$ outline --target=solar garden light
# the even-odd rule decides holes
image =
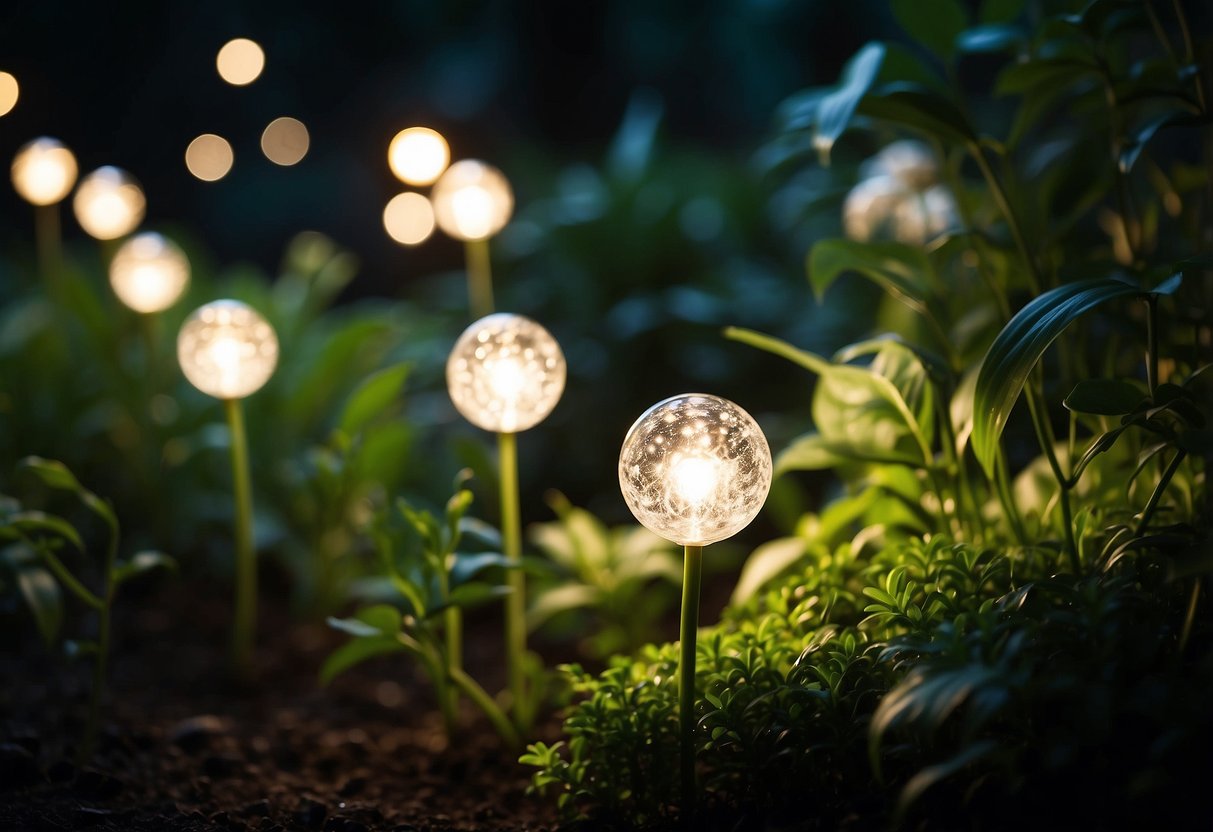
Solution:
[[[155,232],[144,232],[130,238],[118,248],[109,266],[109,279],[113,290],[120,301],[133,311],[149,315],[163,311],[173,305],[184,292],[190,278],[190,264],[184,253],[176,243]]]
[[[77,161],[71,151],[55,138],[40,137],[22,146],[14,158],[11,168],[11,176],[15,191],[35,208],[35,230],[40,268],[48,280],[55,280],[58,276],[62,258],[60,218],[58,205],[70,192],[76,181],[78,173]]]
[[[200,307],[187,318],[179,333],[177,346],[179,363],[188,381],[200,391],[223,401],[229,428],[234,489],[236,546],[235,615],[232,648],[235,665],[240,672],[249,671],[256,621],[256,593],[257,577],[252,524],[252,502],[247,443],[241,400],[261,388],[273,374],[278,358],[278,340],[272,327],[259,313],[244,303],[233,300],[217,300]]]
[[[78,222],[87,234],[104,243],[124,237],[134,231],[143,220],[146,208],[146,199],[138,183],[126,172],[116,167],[106,166],[97,169],[82,179],[73,199],[73,209]]]
[[[446,364],[447,387],[453,403],[462,416],[477,427],[498,433],[502,533],[505,557],[516,564],[521,560],[521,528],[518,485],[516,433],[532,428],[548,416],[560,399],[566,380],[566,362],[558,343],[544,327],[532,320],[516,314],[498,313],[482,318],[467,328],[457,341]],[[523,665],[526,651],[525,607],[525,578],[521,568],[509,569],[510,594],[506,597],[506,643],[510,690],[515,721],[522,729],[528,728],[532,714]]]
[[[436,222],[445,233],[465,243],[471,314],[478,318],[492,312],[494,308],[488,241],[506,225],[512,214],[514,202],[509,182],[497,168],[477,160],[462,160],[450,166],[434,184],[431,194]]]
[[[694,804],[695,785],[693,733],[696,642],[703,547],[735,535],[752,521],[765,502],[772,480],[772,457],[763,431],[747,412],[729,400],[706,394],[682,394],[661,401],[644,412],[624,436],[618,470],[621,491],[629,508],[642,525],[685,548],[680,640],[679,699],[682,793],[685,812],[690,813]]]

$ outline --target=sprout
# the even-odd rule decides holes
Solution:
[[[81,227],[91,236],[100,240],[110,240],[122,237],[133,231],[143,219],[146,207],[146,201],[142,190],[133,178],[123,170],[109,165],[94,171],[82,179],[73,199],[73,210]]]
[[[190,264],[183,251],[174,242],[154,232],[144,232],[126,241],[116,252],[109,268],[110,283],[120,301],[136,312],[151,313],[163,311],[177,301],[187,286],[190,274]]]
[[[513,195],[508,181],[498,169],[477,160],[463,160],[450,166],[433,187],[432,196],[437,224],[448,235],[465,241],[484,240],[498,233],[510,219],[513,208]]]
[[[178,335],[178,359],[183,372],[190,383],[206,394],[225,400],[241,399],[260,389],[270,378],[276,366],[278,355],[278,342],[274,330],[262,316],[242,302],[231,300],[218,300],[200,307],[187,318]]]
[[[77,162],[72,152],[56,139],[43,137],[25,144],[17,153],[11,166],[11,176],[14,187],[22,198],[36,206],[43,206],[56,204],[65,198],[75,183],[78,172]]]

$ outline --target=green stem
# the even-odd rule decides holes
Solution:
[[[684,550],[684,572],[680,632],[679,701],[681,763],[680,768],[683,818],[689,823],[695,814],[696,794],[694,728],[695,724],[695,689],[696,645],[700,594],[702,577],[702,558],[703,546],[685,545]]]
[[[470,308],[473,319],[478,319],[494,312],[494,304],[489,246],[488,238],[481,239],[465,241],[465,252]]]
[[[100,716],[103,693],[106,681],[111,638],[111,612],[115,586],[112,583],[112,566],[107,571],[107,589],[103,607],[99,612],[99,627],[97,649],[94,665],[94,672],[81,759],[88,760],[95,749],[100,725]]]
[[[462,666],[462,617],[460,607],[450,606],[444,611],[445,627],[445,673],[449,678]],[[448,738],[453,737],[457,726],[454,719],[458,712],[459,693],[457,688],[451,687],[447,693],[452,721],[448,726]],[[445,603],[449,598],[449,572],[444,571],[439,574],[440,592]]]
[[[1004,514],[1007,518],[1020,545],[1026,546],[1028,542],[1028,537],[1021,517],[1015,504],[1010,484],[1004,452],[1000,442],[996,449],[994,486]]]
[[[507,744],[513,748],[521,747],[520,735],[500,708],[481,686],[461,669],[456,668],[452,670],[451,678],[457,688],[463,691],[473,703],[482,710]]]
[[[1007,222],[1013,238],[1028,271],[1029,284],[1033,294],[1041,294],[1041,279],[1038,267],[1028,248],[1017,217],[1012,209],[1006,194],[984,155],[984,151],[977,142],[969,142],[968,149],[978,165],[991,190],[991,194]]]
[[[230,442],[235,512],[235,610],[232,646],[232,658],[238,672],[246,675],[251,669],[252,652],[255,636],[257,596],[257,565],[253,539],[251,482],[249,468],[247,437],[241,401],[237,399],[225,399],[224,404],[230,435]]]
[[[1149,395],[1153,397],[1159,381],[1159,350],[1157,320],[1157,294],[1147,294],[1145,301],[1147,310],[1146,319],[1147,342],[1146,355],[1146,370]]]
[[[506,598],[506,645],[509,681],[515,722],[522,731],[529,729],[530,709],[527,695],[525,666],[526,648],[525,607],[525,576],[521,568],[512,568],[507,571],[510,593]],[[515,566],[521,562],[521,527],[518,477],[516,433],[498,433],[501,515],[504,555]]]
[[[23,535],[22,539],[39,555],[59,581],[82,602],[91,608],[99,612],[103,612],[105,607],[105,601],[94,594],[75,577],[49,548],[34,541]]]
[[[1143,510],[1141,517],[1134,531],[1135,537],[1143,534],[1159,503],[1164,492],[1180,465],[1187,456],[1187,452],[1181,449],[1177,451],[1170,463],[1163,473]]]
[[[1024,388],[1036,435],[1058,485],[1066,550],[1076,575],[1081,575],[1081,565],[1073,530],[1072,513],[1069,496],[1070,481],[1063,473],[1054,448],[1051,428],[1047,422],[1047,414],[1033,383],[1030,381]]]
[[[1182,655],[1185,651],[1193,626],[1201,588],[1201,576],[1195,576],[1192,582],[1192,587],[1178,643],[1178,653]]]
[[[35,230],[39,267],[41,274],[50,287],[56,301],[61,301],[62,275],[62,266],[63,262],[60,211],[58,204],[35,206],[34,211]]]

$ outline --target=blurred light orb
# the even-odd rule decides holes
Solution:
[[[476,160],[462,160],[450,166],[435,183],[431,195],[437,224],[448,235],[465,241],[486,239],[498,233],[510,219],[513,209],[513,194],[507,179],[497,168]]]
[[[754,419],[734,402],[712,395],[691,393],[675,396],[657,403],[643,413],[626,434],[620,455],[618,472],[623,498],[634,515],[647,528],[679,545],[707,545],[735,535],[752,521],[764,504],[771,485],[773,466],[767,439]]]
[[[306,126],[297,119],[285,116],[272,120],[261,135],[261,147],[264,154],[271,162],[281,166],[293,166],[303,159],[310,147],[310,137]]]
[[[935,154],[929,145],[923,142],[911,139],[905,139],[892,142],[886,146],[864,165],[869,175],[888,175],[897,179],[907,188],[914,191],[925,191],[937,183],[939,179],[939,169]]]
[[[0,71],[0,116],[6,115],[16,106],[19,96],[19,85],[15,77],[11,73]]]
[[[411,127],[397,133],[389,145],[388,156],[389,165],[394,175],[404,183],[416,186],[430,185],[446,170],[450,160],[449,146],[444,137],[435,130],[424,127]]]
[[[260,45],[248,38],[237,38],[227,42],[217,53],[216,62],[218,73],[224,81],[235,86],[245,86],[257,79],[263,71],[265,63],[265,54]]]
[[[11,168],[11,175],[14,188],[22,198],[34,205],[44,206],[58,203],[66,197],[75,183],[78,173],[77,163],[73,153],[55,138],[41,137],[22,146],[14,158]]]
[[[383,213],[383,221],[385,229],[390,237],[397,242],[409,246],[418,245],[430,237],[435,227],[434,211],[429,199],[420,193],[406,192],[397,195],[388,202]]]
[[[257,391],[269,380],[277,364],[279,345],[274,329],[260,314],[246,304],[233,300],[217,300],[198,308],[186,320],[180,330],[177,343],[179,364],[188,381],[202,392],[220,399],[241,399]]]
[[[110,283],[119,300],[134,311],[142,313],[155,313],[165,310],[177,301],[187,286],[190,274],[190,265],[184,253],[178,245],[158,233],[143,232],[125,241],[115,254],[109,268]]]
[[[221,136],[209,133],[200,135],[191,141],[186,150],[185,157],[186,166],[190,173],[198,179],[209,182],[221,179],[230,171],[233,165],[234,157],[230,143]]]
[[[566,362],[558,343],[543,326],[524,316],[506,313],[496,313],[480,319],[467,328],[457,341],[447,361],[446,372],[448,391],[457,411],[471,423],[485,430],[502,433],[515,433],[535,426],[549,415],[561,397],[566,381]]]
[[[106,166],[93,171],[82,179],[73,199],[73,209],[80,226],[91,236],[100,240],[110,240],[122,237],[133,231],[145,217],[146,202],[142,189],[128,173],[116,167]]]

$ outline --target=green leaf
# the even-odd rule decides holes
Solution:
[[[326,620],[329,626],[360,638],[380,635],[393,637],[402,631],[403,616],[399,609],[389,604],[378,604],[358,610],[353,618],[341,619],[331,617]]]
[[[828,163],[829,155],[834,144],[847,127],[859,103],[876,79],[885,54],[884,45],[873,42],[865,45],[851,58],[843,69],[839,86],[820,101],[817,111],[817,127],[814,138],[814,144],[824,163]]]
[[[484,583],[465,583],[452,590],[444,607],[452,606],[464,609],[475,607],[503,597],[510,594],[511,588],[507,586],[492,585]],[[431,609],[430,614],[435,612]]]
[[[337,649],[325,660],[320,672],[321,684],[327,684],[339,674],[368,659],[378,656],[407,651],[409,648],[394,636],[373,635],[364,637],[358,637]],[[330,619],[330,625],[335,620]]]
[[[110,505],[92,492],[84,488],[70,470],[61,462],[34,456],[29,456],[20,461],[20,467],[33,473],[48,487],[73,493],[92,511],[99,516],[116,536],[118,526],[117,517]]]
[[[815,431],[795,439],[791,444],[776,456],[774,463],[774,478],[790,471],[823,470],[832,468],[846,462],[847,458],[839,454]]]
[[[177,565],[174,559],[164,553],[156,551],[144,551],[135,554],[129,561],[116,564],[113,581],[119,585],[129,579],[145,573],[154,569],[161,568],[176,571]]]
[[[20,592],[32,614],[39,631],[45,643],[49,645],[55,641],[60,631],[63,618],[63,610],[62,595],[58,584],[51,573],[40,566],[24,565],[16,570],[15,577]]]
[[[65,519],[39,511],[24,511],[11,515],[5,520],[5,524],[25,536],[45,534],[55,535],[71,543],[81,553],[85,552],[84,543],[77,530]]]
[[[1146,398],[1145,394],[1135,385],[1127,381],[1111,379],[1087,379],[1079,382],[1063,402],[1066,408],[1075,412],[1099,415],[1118,416],[1133,412]]]
[[[826,239],[818,242],[811,248],[807,261],[808,279],[819,303],[828,289],[843,273],[854,271],[874,282],[916,311],[926,312],[926,299],[930,294],[935,283],[934,274],[922,248],[895,242],[877,242],[867,243],[844,239]]]
[[[1109,300],[1140,294],[1138,287],[1113,279],[1094,279],[1064,285],[1045,292],[1021,309],[998,335],[984,357],[978,377],[974,400],[973,451],[988,475],[992,477],[998,443],[1010,412],[1018,398],[1028,375],[1051,343],[1074,321],[1095,307]]]
[[[1163,295],[1173,295],[1180,287],[1183,281],[1184,273],[1181,271],[1173,274],[1160,282],[1150,290],[1150,294]]]
[[[864,115],[925,134],[946,143],[965,144],[977,143],[978,137],[967,118],[954,103],[940,94],[915,84],[895,83],[887,86],[880,91],[866,95],[856,110]]]
[[[356,435],[372,422],[386,413],[399,397],[410,369],[410,364],[400,363],[380,370],[370,375],[357,386],[347,399],[338,423],[338,428],[351,437]]]
[[[457,553],[453,566],[450,571],[451,583],[455,585],[462,584],[482,571],[491,567],[509,568],[516,565],[514,561],[503,554],[498,552],[485,552],[472,554]]]
[[[899,795],[896,809],[898,817],[903,816],[908,810],[931,786],[957,773],[998,749],[998,743],[992,740],[982,740],[966,747],[948,760],[922,769],[909,780]]]
[[[757,547],[746,560],[729,603],[735,606],[745,602],[768,582],[788,569],[805,555],[807,548],[806,540],[798,536],[792,536],[770,541]]]
[[[1026,0],[984,0],[981,5],[980,20],[984,23],[1003,23],[1013,21],[1022,14]]]
[[[532,630],[539,627],[554,615],[573,609],[593,609],[602,602],[602,591],[596,587],[582,584],[565,584],[540,593],[527,611],[526,617],[528,629]]]
[[[969,23],[964,8],[957,0],[933,0],[925,3],[920,0],[891,0],[892,11],[899,24],[911,37],[945,60],[951,57],[956,39]]]
[[[1025,43],[1025,33],[1019,26],[1007,24],[988,24],[968,29],[958,35],[956,41],[956,48],[960,51],[970,53],[985,53],[1011,51],[1017,51]]]
[[[1199,124],[1200,120],[1195,117],[1187,110],[1177,110],[1153,116],[1140,125],[1130,134],[1128,142],[1120,154],[1119,164],[1122,174],[1130,171],[1146,145],[1158,131],[1166,127]]]

